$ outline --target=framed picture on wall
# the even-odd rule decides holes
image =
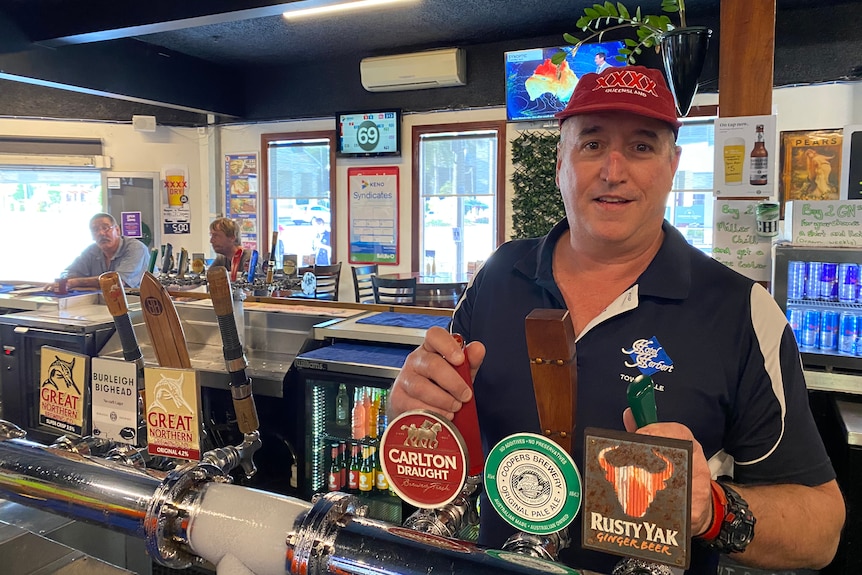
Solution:
[[[822,129],[802,131],[781,131],[780,136],[780,162],[779,199],[783,218],[785,202],[793,200],[839,200],[841,196],[840,178],[842,169],[842,129]]]

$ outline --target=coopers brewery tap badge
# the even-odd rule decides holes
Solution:
[[[690,562],[690,510],[692,442],[610,430],[588,428],[585,432],[585,493],[582,538],[583,547],[686,569]]]
[[[413,410],[404,413],[392,420],[381,438],[380,447],[382,467],[391,487],[400,498],[418,508],[436,508],[448,504],[458,496],[465,482],[468,464],[465,443],[457,428],[447,419],[426,410]]]
[[[187,369],[145,368],[146,422],[149,454],[196,461],[200,459],[200,397],[196,371]]]
[[[574,520],[581,507],[581,476],[571,456],[552,440],[537,434],[519,433],[505,438],[497,444],[488,456],[485,466],[485,487],[491,504],[501,517],[512,526],[527,533],[538,534],[549,534],[562,530]]]
[[[56,428],[66,433],[82,435],[84,424],[86,381],[86,374],[89,356],[71,353],[65,350],[43,345],[41,349],[41,371],[39,395],[39,418],[40,424]]]

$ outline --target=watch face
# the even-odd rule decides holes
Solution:
[[[306,295],[314,295],[316,287],[316,276],[311,272],[305,272],[302,278],[301,285],[302,293]]]

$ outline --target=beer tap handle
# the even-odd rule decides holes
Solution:
[[[461,434],[467,447],[469,462],[468,477],[482,474],[484,467],[484,461],[475,398],[471,398],[468,402],[464,403],[459,411],[454,414],[453,423]],[[473,385],[469,362],[466,357],[461,365],[455,368],[472,391]],[[463,337],[455,332],[453,336],[464,351],[466,346]]]

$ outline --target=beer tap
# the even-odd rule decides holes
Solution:
[[[247,362],[237,328],[230,282],[227,270],[222,267],[212,267],[207,272],[207,280],[223,343],[223,353],[230,378],[230,388],[239,429],[243,434],[244,440],[240,446],[223,448],[227,452],[217,454],[216,458],[227,457],[227,461],[238,461],[245,473],[247,478],[251,478],[257,470],[253,460],[253,455],[261,446],[258,417],[252,391],[252,380],[246,375]]]
[[[456,538],[467,529],[478,524],[478,512],[474,503],[483,479],[484,460],[475,401],[472,397],[454,416],[452,423],[462,437],[467,450],[468,467],[467,474],[460,492],[453,500],[440,507],[434,508],[420,508],[404,521],[404,526],[413,530],[445,537]],[[472,391],[472,379],[469,362],[465,354],[464,362],[455,369]],[[464,351],[466,346],[462,335],[455,333],[451,335]]]

